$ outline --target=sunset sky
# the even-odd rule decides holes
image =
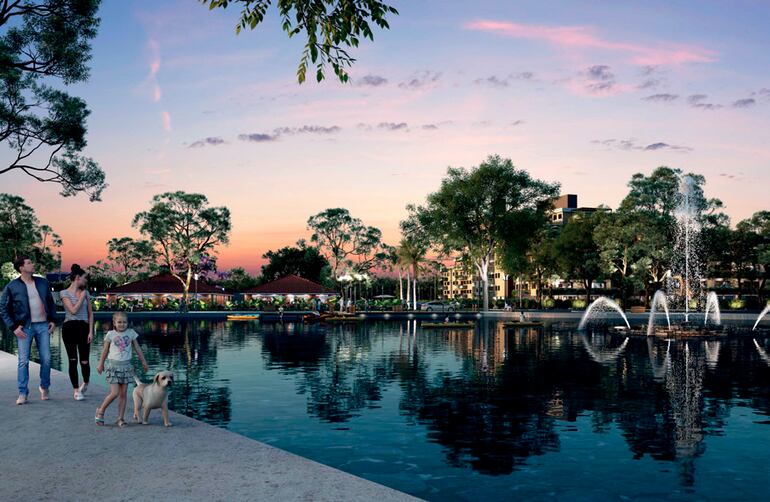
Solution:
[[[20,175],[0,176],[0,191],[21,195],[63,238],[63,269],[75,261],[84,266],[104,257],[108,238],[138,234],[129,225],[134,214],[147,208],[153,194],[174,190],[204,193],[212,204],[230,207],[233,219],[231,245],[220,249],[219,270],[240,265],[257,272],[263,252],[307,238],[306,218],[328,207],[346,207],[366,224],[382,228],[386,241],[395,244],[405,204],[419,203],[438,186],[448,166],[475,166],[490,154],[500,154],[540,179],[561,182],[563,193],[578,193],[580,205],[619,204],[631,175],[667,165],[707,176],[707,196],[722,198],[733,223],[769,206],[770,156],[770,3],[764,1],[646,2],[574,1],[398,1],[390,30],[375,32],[375,40],[352,52],[357,59],[348,85],[335,80],[297,85],[295,73],[304,40],[285,38],[275,14],[254,32],[233,33],[238,9],[212,11],[195,1],[103,1],[99,34],[94,42],[91,79],[70,89],[88,102],[90,110],[87,153],[106,170],[109,185],[100,203],[89,203],[87,197],[61,198],[55,185],[42,185]]]

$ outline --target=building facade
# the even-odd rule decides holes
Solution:
[[[466,299],[481,298],[483,286],[475,266],[467,260],[457,260],[454,265],[447,267],[443,274],[441,297],[445,299]],[[493,258],[488,269],[489,279],[489,297],[496,300],[517,297],[520,291],[522,298],[538,298],[538,287],[537,282],[508,276],[501,267],[494,266],[497,260]],[[554,207],[549,212],[547,217],[550,224],[559,226],[563,226],[573,218],[591,214],[608,209],[591,207],[579,207],[577,194],[564,194],[554,201]],[[582,284],[578,281],[567,281],[554,277],[548,279],[548,289],[553,292],[556,299],[568,299],[577,298],[583,295],[578,290],[582,289]],[[609,287],[609,281],[599,283],[595,283],[593,287],[600,289]]]

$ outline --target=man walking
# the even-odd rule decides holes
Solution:
[[[33,276],[35,264],[28,256],[22,256],[13,262],[15,269],[22,275],[9,283],[4,289],[0,298],[0,317],[17,338],[18,350],[18,366],[17,375],[19,394],[16,404],[21,405],[27,403],[29,374],[29,361],[33,338],[36,342],[40,358],[40,387],[41,400],[49,400],[48,390],[50,385],[51,360],[50,337],[55,327],[54,321],[55,305],[48,281],[43,278]]]

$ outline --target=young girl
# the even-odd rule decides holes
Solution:
[[[144,371],[148,372],[148,366],[140,347],[136,340],[139,335],[132,329],[128,329],[128,322],[127,315],[122,312],[116,312],[112,318],[113,329],[105,335],[103,348],[97,369],[97,373],[105,372],[106,380],[110,385],[110,392],[105,398],[102,404],[96,411],[95,421],[98,426],[104,425],[104,414],[107,408],[115,398],[119,398],[118,417],[116,424],[121,428],[127,426],[124,417],[127,401],[127,390],[129,382],[133,381],[134,371],[131,364],[132,348],[135,350]]]

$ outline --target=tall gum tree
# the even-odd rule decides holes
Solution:
[[[483,310],[489,310],[489,267],[499,245],[519,246],[524,250],[539,228],[538,222],[545,222],[545,214],[552,206],[554,198],[558,195],[559,185],[532,178],[528,172],[515,168],[511,160],[493,154],[475,168],[449,168],[438,191],[429,194],[425,205],[416,209],[420,223],[433,242],[442,247],[446,255],[453,252],[465,255],[472,261],[482,283]]]
[[[205,195],[179,191],[160,194],[153,197],[151,209],[136,214],[132,223],[154,246],[164,265],[175,278],[179,280],[183,288],[182,309],[186,309],[191,280],[202,259],[210,260],[217,246],[228,244],[231,227],[230,210],[225,207],[210,207]]]

